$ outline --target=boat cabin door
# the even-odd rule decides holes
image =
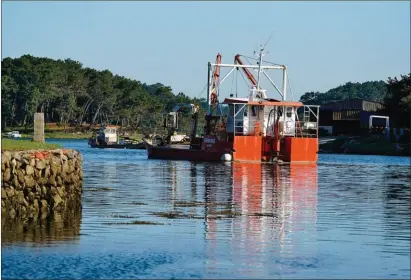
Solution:
[[[164,119],[164,128],[173,129],[178,129],[178,117],[177,112],[172,112],[165,114]]]
[[[226,128],[227,133],[230,133],[242,135],[244,131],[244,126],[248,125],[244,123],[248,121],[247,115],[248,109],[246,104],[245,104],[229,104],[228,109],[229,107],[229,112],[227,117],[227,121]]]
[[[295,132],[296,116],[296,111],[294,107],[288,106],[289,107],[284,107],[283,117],[284,121],[284,126],[283,135],[286,136],[295,136]]]

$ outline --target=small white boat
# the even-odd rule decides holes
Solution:
[[[6,137],[13,139],[17,138],[21,138],[21,134],[17,131],[14,131],[6,133]]]

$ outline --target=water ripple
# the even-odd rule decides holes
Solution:
[[[82,217],[51,222],[46,225],[19,226],[2,221],[2,278],[122,278],[331,278],[410,278],[410,164],[409,159],[400,157],[333,155],[320,155],[319,165],[302,165],[280,166],[265,164],[238,163],[228,164],[193,163],[181,161],[146,160],[145,151],[89,149],[83,141],[58,141],[67,147],[79,149],[84,157],[84,185]]]

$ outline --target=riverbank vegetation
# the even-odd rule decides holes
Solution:
[[[199,121],[199,127],[202,127],[205,113],[205,98],[192,98],[181,92],[175,94],[170,87],[159,83],[149,85],[142,82],[114,74],[107,70],[100,71],[83,66],[80,62],[69,59],[59,60],[24,55],[19,58],[3,58],[2,63],[2,103],[1,108],[3,132],[15,129],[26,135],[32,135],[33,113],[43,111],[46,124],[45,131],[46,137],[65,138],[86,138],[90,136],[90,131],[95,125],[103,123],[117,125],[134,136],[163,131],[163,114],[170,111],[178,103],[192,103],[200,106]],[[399,78],[388,78],[387,82],[381,81],[373,81],[362,83],[347,83],[323,93],[317,92],[308,92],[302,95],[300,101],[306,104],[319,104],[351,98],[362,98],[382,102],[385,106],[385,113],[389,115],[392,123],[398,127],[410,127],[411,79],[411,74]],[[198,93],[189,93],[194,96]]]
[[[317,92],[307,92],[301,96],[300,101],[308,105],[310,104],[321,105],[331,102],[354,98],[364,99],[382,103],[385,107],[380,112],[390,116],[390,123],[392,127],[406,128],[410,128],[411,112],[410,108],[411,104],[411,73],[408,74],[400,76],[400,79],[388,77],[387,82],[381,81],[377,81],[361,83],[353,83],[349,82],[340,86],[323,93]]]
[[[170,87],[159,83],[151,85],[114,74],[107,70],[100,71],[85,67],[80,62],[69,59],[59,60],[24,55],[19,58],[3,58],[2,63],[2,128],[15,127],[24,127],[24,133],[28,133],[28,129],[32,126],[34,112],[44,112],[45,123],[56,123],[60,131],[72,133],[79,131],[83,133],[90,130],[96,124],[104,123],[118,125],[132,132],[149,133],[162,127],[163,121],[162,114],[169,111],[178,103],[191,103],[199,105],[204,104],[205,99],[191,98],[183,93],[174,94]],[[205,114],[204,105],[200,109],[200,113]]]
[[[4,138],[2,138],[1,141],[1,148],[3,151],[8,150],[13,150],[17,151],[26,150],[37,150],[42,149],[49,150],[61,148],[61,146],[57,144],[44,143],[38,142],[33,142],[29,140],[16,140]]]

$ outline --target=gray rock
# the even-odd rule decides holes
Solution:
[[[64,173],[62,173],[61,176],[64,183],[68,183],[69,184],[73,183],[72,176],[68,174]]]
[[[69,167],[68,163],[67,162],[63,162],[65,163],[62,165],[62,173],[68,173]]]
[[[32,157],[32,154],[30,153],[24,153],[22,156],[22,158],[28,160],[29,162]]]
[[[61,167],[60,165],[55,163],[56,162],[52,162],[51,167],[51,173],[52,175],[56,175],[61,171]]]
[[[44,172],[44,176],[45,178],[49,178],[50,176],[51,171],[50,170],[50,166],[47,166]]]
[[[69,159],[73,159],[75,157],[75,153],[72,151],[70,151],[67,156]]]
[[[43,200],[40,201],[41,207],[42,208],[47,208],[48,206],[48,202],[47,201],[43,199]]]
[[[58,194],[55,194],[52,198],[53,205],[53,209],[55,209],[60,206],[63,202],[61,198]]]
[[[24,180],[26,187],[33,187],[35,186],[35,182],[32,176],[26,175],[25,177],[24,175]]]
[[[59,176],[56,177],[57,185],[61,186],[59,185],[62,185],[63,182],[61,177]]]
[[[32,175],[34,172],[34,168],[30,165],[26,165],[26,169],[24,170],[26,170],[26,174],[28,175]]]
[[[36,165],[36,169],[37,169],[41,170],[46,168],[46,164],[44,160],[41,160],[37,162]]]
[[[78,183],[80,180],[79,176],[74,174],[72,178],[73,178],[73,182],[76,183]]]
[[[24,179],[24,172],[23,174],[22,170],[17,170],[17,173],[16,174],[19,182],[22,184],[25,182]]]
[[[63,187],[57,187],[56,190],[57,188],[57,192],[61,198],[64,198],[65,196],[65,188]]]
[[[27,199],[29,203],[33,203],[35,196],[33,192],[29,192],[27,198],[29,199]]]
[[[50,176],[48,179],[47,185],[48,184],[53,186],[57,186],[57,183],[54,176]]]
[[[15,188],[19,188],[20,186],[19,181],[17,176],[14,176],[12,180],[12,184]]]
[[[54,195],[58,194],[57,189],[56,187],[51,187],[50,190],[51,195],[54,196]]]
[[[6,193],[8,198],[12,198],[15,194],[14,188],[12,187],[6,189]]]
[[[14,209],[10,209],[9,212],[9,216],[10,218],[14,218],[16,215],[16,211]]]
[[[31,158],[30,161],[30,166],[34,167],[36,164],[36,162],[34,158]]]
[[[6,164],[6,163],[8,164],[9,163],[11,159],[11,155],[10,152],[6,151],[4,152],[3,152],[1,157],[2,161],[2,164]]]
[[[6,168],[6,169],[3,174],[3,181],[5,182],[9,182],[11,178],[11,172],[10,168]]]
[[[12,156],[12,157],[18,161],[21,161],[22,159],[22,158],[19,152],[14,152]]]
[[[37,169],[35,169],[34,172],[34,177],[35,179],[39,179],[40,177],[40,171]]]
[[[48,179],[44,177],[42,177],[37,180],[38,184],[42,186],[47,184],[48,183]]]
[[[38,210],[39,208],[39,203],[37,199],[34,199],[33,204],[34,209]]]

